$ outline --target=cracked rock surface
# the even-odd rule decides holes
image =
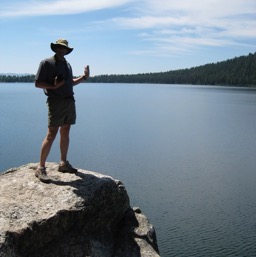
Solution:
[[[95,172],[79,169],[76,174],[61,173],[57,171],[58,163],[47,163],[47,173],[51,179],[50,183],[46,184],[39,181],[34,174],[37,164],[31,163],[17,168],[11,169],[0,175],[0,257],[118,257],[155,257],[159,256],[154,227],[149,222],[147,218],[141,212],[139,208],[131,208],[128,195],[124,186],[121,182],[111,177]]]

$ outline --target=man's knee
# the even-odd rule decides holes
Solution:
[[[58,127],[50,127],[48,128],[47,139],[50,141],[54,141],[55,138],[58,132]]]
[[[62,126],[61,125],[60,131],[60,135],[63,136],[69,136],[69,133],[71,125],[67,124],[66,124]]]

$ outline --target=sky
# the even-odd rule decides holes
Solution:
[[[49,45],[60,38],[67,39],[70,47],[74,48],[73,52],[65,57],[72,66],[74,75],[77,76],[83,73],[84,66],[90,65],[91,75],[116,74],[132,74],[167,71],[194,67],[210,63],[214,63],[256,52],[256,0],[118,0],[1,0],[0,17],[1,44],[0,51],[0,73],[22,73],[36,74],[40,61],[53,55]]]

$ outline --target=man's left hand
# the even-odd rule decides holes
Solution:
[[[85,79],[89,78],[90,74],[90,72],[89,65],[87,65],[84,70],[84,76],[87,78]]]

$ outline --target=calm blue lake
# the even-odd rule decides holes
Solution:
[[[236,256],[251,257],[256,256],[256,153],[256,91],[247,89],[220,87],[169,85],[107,84],[80,84],[75,89],[77,109],[77,124],[72,127],[69,160],[75,167],[100,172],[121,180],[124,184],[129,194],[132,206],[139,206],[156,228],[158,243],[162,257],[219,257]],[[47,116],[46,97],[40,89],[36,89],[33,84],[0,84],[0,105],[1,111],[0,134],[0,171],[32,162],[38,162],[41,144],[47,129]],[[47,161],[59,162],[58,137]]]

